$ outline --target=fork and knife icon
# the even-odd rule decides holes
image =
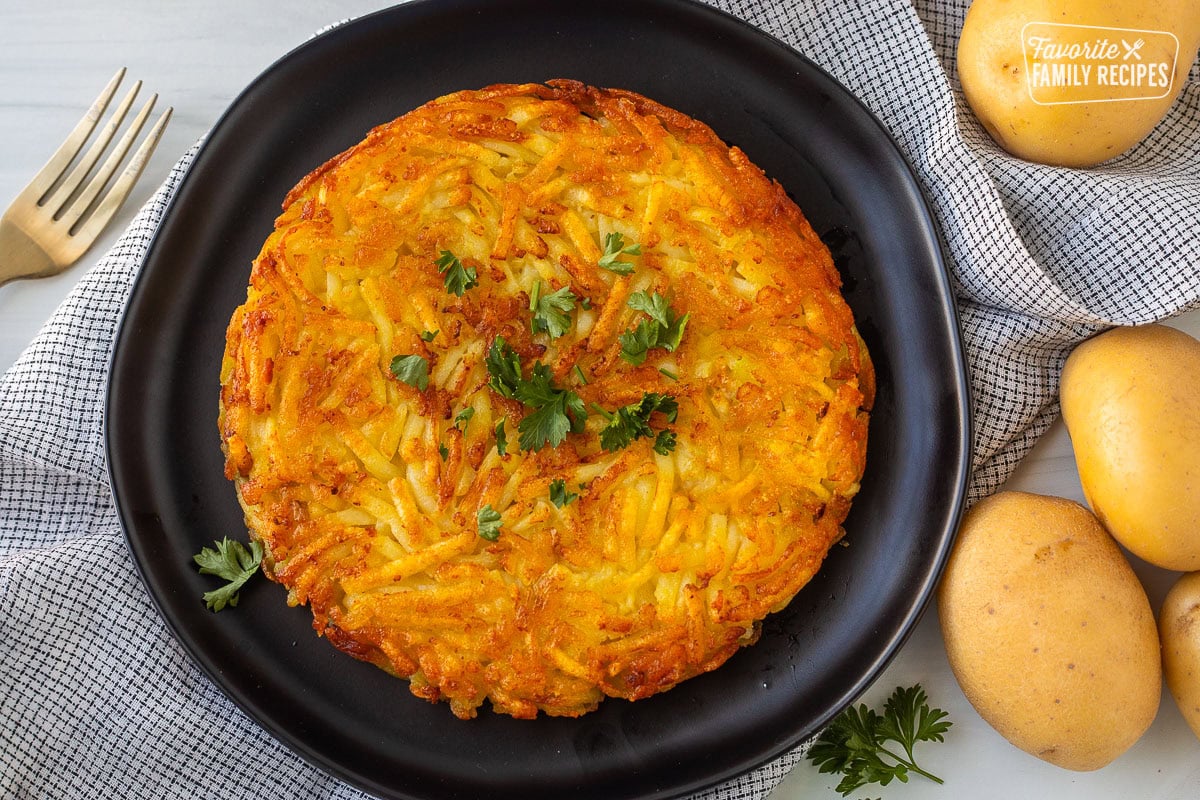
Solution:
[[[1127,61],[1131,58],[1135,58],[1140,61],[1142,57],[1139,51],[1145,44],[1144,39],[1139,38],[1131,44],[1122,38],[1121,43],[1124,49],[1123,61]]]

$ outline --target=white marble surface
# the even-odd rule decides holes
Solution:
[[[234,96],[265,67],[325,24],[383,6],[366,0],[206,0],[200,3],[154,0],[115,0],[102,4],[81,0],[30,3],[19,0],[0,0],[0,203],[6,203],[41,166],[113,72],[122,65],[175,108],[175,116],[140,186],[120,213],[118,221],[79,263],[55,278],[17,282],[0,288],[0,370],[14,361],[82,274],[101,256],[183,151],[211,126]],[[891,800],[970,798],[977,800],[1011,798],[1191,800],[1200,796],[1200,742],[1191,734],[1167,693],[1152,729],[1131,750],[1108,767],[1094,773],[1072,773],[1047,765],[1013,748],[984,723],[965,701],[949,670],[932,608],[899,655],[863,700],[878,706],[896,686],[921,682],[954,722],[947,744],[922,747],[917,753],[924,765],[947,781],[939,787],[916,776],[910,783],[862,789],[851,797],[882,797]],[[1010,487],[1083,500],[1068,439],[1060,423],[1049,434],[1011,480]],[[803,763],[776,790],[771,800],[836,797],[832,781]],[[1176,575],[1133,561],[1156,609]],[[1199,312],[1174,322],[1200,336]]]

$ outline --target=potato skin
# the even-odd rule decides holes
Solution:
[[[1142,140],[1157,125],[1182,90],[1200,43],[1200,0],[1107,0],[974,0],[966,16],[957,52],[958,71],[966,100],[992,138],[1007,151],[1023,159],[1056,166],[1088,167],[1118,156]],[[1022,28],[1031,21],[1173,32],[1180,43],[1170,93],[1159,99],[1041,105],[1034,102],[1028,87],[1022,43]]]
[[[1157,629],[1147,596],[1119,548],[1085,507],[1067,500],[1017,492],[1003,492],[977,503],[965,517],[938,591],[939,617],[950,665],[967,698],[983,718],[1016,747],[1057,766],[1080,771],[1099,769],[1124,752],[1148,729],[1157,712],[1162,688]]]
[[[1200,570],[1200,342],[1181,331],[1158,324],[1144,327],[1111,329],[1079,345],[1068,359],[1061,379],[1062,414],[1072,441],[1082,487],[1089,504],[1111,534],[1135,555],[1157,566],[1180,571]]]
[[[1166,596],[1159,615],[1159,630],[1162,647],[1163,670],[1166,683],[1184,718],[1194,733],[1200,738],[1200,571],[1182,575]]]

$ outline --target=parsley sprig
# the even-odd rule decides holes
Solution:
[[[414,387],[421,391],[425,391],[429,383],[429,363],[424,357],[414,354],[402,354],[394,357],[390,363],[390,370],[397,379]]]
[[[469,289],[478,285],[477,270],[473,267],[465,267],[459,258],[452,252],[448,250],[442,250],[436,262],[439,272],[443,274],[444,284],[446,291],[460,297]]]
[[[539,279],[535,284],[531,296],[529,309],[532,313],[531,327],[532,333],[547,332],[551,338],[557,338],[566,334],[572,326],[570,313],[575,309],[577,297],[569,288],[565,286],[549,294],[543,295],[541,291],[542,284]]]
[[[587,413],[582,400],[576,392],[556,387],[552,383],[549,366],[541,363],[534,363],[531,378],[519,386],[515,395],[518,400],[536,410],[522,418],[518,426],[520,447],[524,450],[540,450],[547,444],[556,447],[564,441],[568,432],[579,433],[583,431]]]
[[[239,541],[224,538],[216,543],[216,549],[205,547],[200,553],[192,556],[201,574],[213,574],[228,581],[223,587],[202,594],[207,608],[215,612],[223,610],[227,606],[236,608],[239,598],[239,591],[248,579],[259,569],[263,553],[261,544],[256,541],[251,541],[248,548]]]
[[[659,293],[649,294],[643,291],[633,294],[627,302],[629,308],[646,313],[648,318],[640,321],[634,330],[621,334],[620,341],[622,346],[621,357],[635,367],[644,363],[649,350],[657,347],[672,352],[680,345],[690,314],[679,315]]]
[[[645,393],[639,402],[624,406],[611,413],[600,410],[609,423],[600,432],[600,444],[605,450],[612,451],[623,449],[639,438],[655,438],[653,449],[662,456],[670,453],[676,446],[675,432],[667,429],[656,432],[649,425],[650,416],[656,412],[663,414],[669,423],[675,423],[678,411],[678,403],[672,396],[656,393]]]
[[[568,491],[564,479],[559,478],[552,481],[549,486],[549,499],[556,507],[561,508],[578,499],[579,495],[578,493]]]
[[[554,385],[549,366],[540,362],[533,363],[529,378],[525,378],[520,358],[503,337],[497,336],[489,349],[485,362],[489,375],[488,386],[503,397],[519,401],[531,410],[518,425],[520,449],[537,451],[548,445],[556,447],[566,439],[567,433],[582,433],[588,413],[581,397],[576,392]],[[670,395],[647,392],[639,401],[610,412],[594,404],[594,408],[609,421],[600,433],[600,445],[609,452],[623,449],[639,438],[654,438],[653,450],[666,456],[676,448],[676,433],[669,429],[656,431],[649,425],[652,414],[661,413],[670,424],[677,420],[678,402]],[[504,428],[502,422],[495,428],[499,455],[505,454]]]
[[[583,431],[587,415],[582,399],[575,392],[555,386],[548,366],[539,362],[534,363],[529,379],[524,378],[519,355],[499,335],[493,342],[485,359],[490,378],[487,385],[503,397],[515,399],[533,410],[521,420],[518,426],[520,449],[525,450],[540,450],[548,444],[554,448],[562,443],[569,432],[578,433]]]
[[[885,786],[894,779],[907,782],[910,770],[940,784],[943,780],[917,766],[912,749],[917,741],[942,742],[952,723],[946,719],[946,711],[929,707],[924,689],[917,685],[906,689],[898,687],[887,701],[882,716],[863,704],[849,707],[826,728],[811,747],[807,755],[822,773],[842,774],[842,778],[836,789],[844,796],[869,783],[876,783]],[[903,747],[904,755],[899,755],[883,745],[887,742],[895,742]]]
[[[485,363],[489,373],[488,386],[503,397],[513,399],[518,388],[524,380],[522,368],[519,355],[510,347],[502,336],[497,336],[494,340],[485,359]]]
[[[641,255],[641,249],[640,244],[635,243],[625,246],[623,234],[616,232],[611,232],[605,238],[605,244],[603,253],[598,262],[599,267],[621,275],[630,275],[634,270],[634,266],[631,262],[620,260],[621,255]]]
[[[488,503],[477,511],[477,531],[479,536],[490,541],[497,541],[499,537],[502,525],[501,514],[497,511]]]
[[[498,455],[502,457],[507,454],[507,439],[505,427],[507,416],[498,421],[494,429],[494,434],[496,441]]]
[[[475,411],[474,407],[468,406],[455,416],[453,423],[454,427],[458,428],[460,431],[465,432],[467,424],[474,415]]]

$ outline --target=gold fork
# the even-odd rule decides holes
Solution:
[[[171,117],[171,107],[161,114],[115,183],[110,181],[152,112],[157,94],[148,100],[98,170],[96,166],[135,101],[142,82],[138,80],[119,103],[104,128],[83,156],[76,159],[114,96],[127,70],[121,68],[49,161],[16,198],[0,219],[0,285],[17,278],[45,277],[60,272],[80,258],[114,216],[140,176]]]

